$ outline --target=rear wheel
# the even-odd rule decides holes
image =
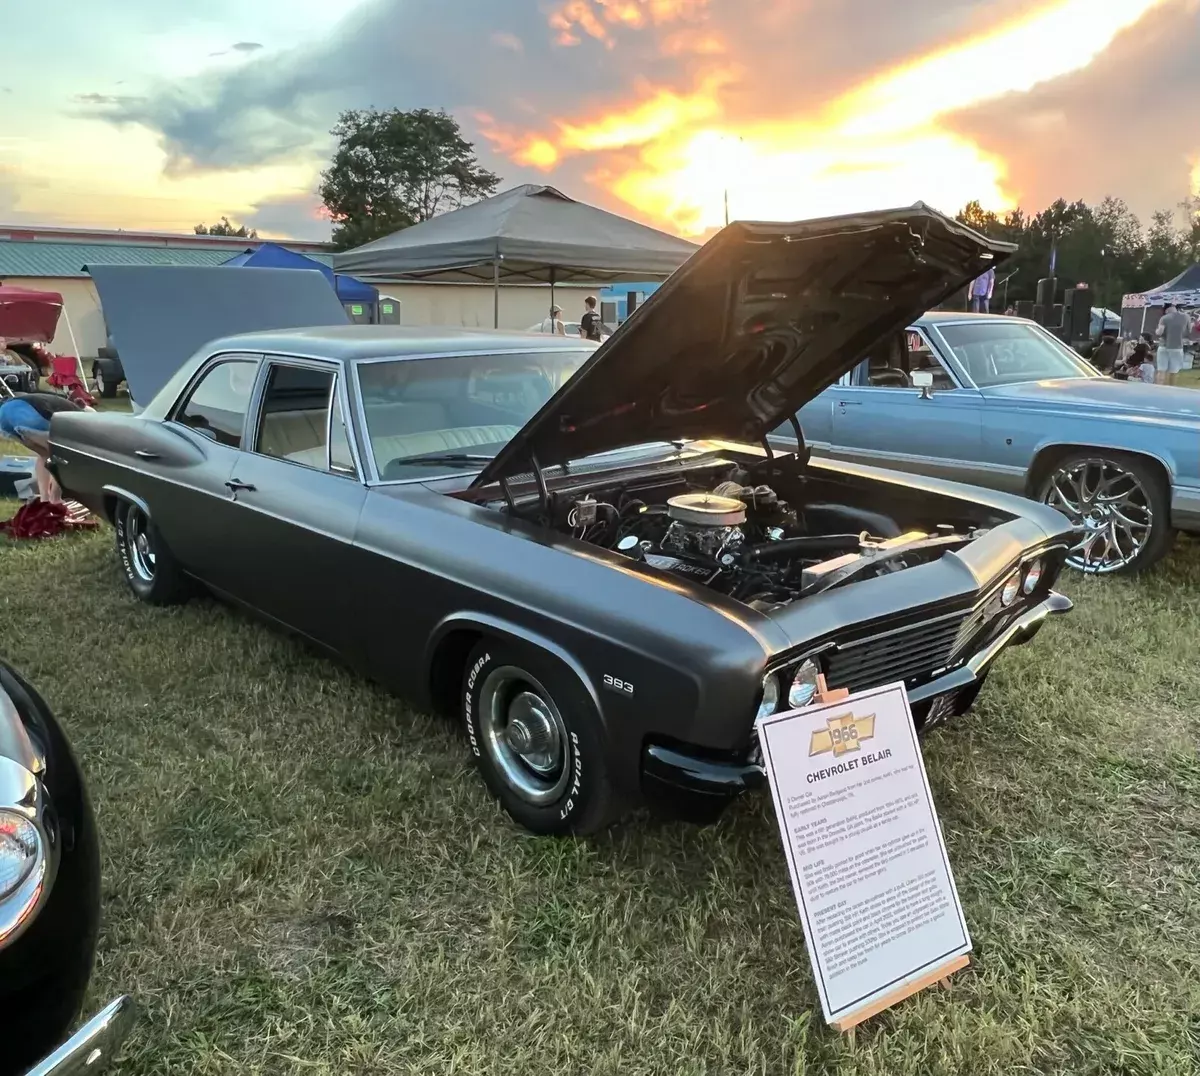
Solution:
[[[157,528],[141,508],[128,502],[122,502],[117,507],[115,514],[116,545],[123,573],[131,590],[140,600],[153,605],[176,604],[190,596],[191,586]]]
[[[606,827],[617,815],[616,798],[607,773],[603,731],[594,704],[574,678],[538,650],[495,641],[483,641],[470,654],[463,683],[463,709],[465,728],[477,766],[488,788],[515,821],[532,832],[545,835],[589,834]]]
[[[1082,537],[1067,555],[1067,566],[1088,574],[1132,574],[1152,568],[1170,549],[1173,538],[1169,517],[1170,501],[1168,486],[1161,472],[1151,463],[1137,456],[1116,452],[1096,451],[1072,453],[1055,463],[1041,485],[1039,498],[1084,529]]]

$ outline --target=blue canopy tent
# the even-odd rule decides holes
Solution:
[[[379,297],[378,289],[351,276],[335,273],[332,268],[314,259],[274,243],[265,242],[256,249],[243,252],[226,261],[225,266],[239,267],[318,270],[326,277],[344,306],[355,306],[370,307],[369,316],[363,320],[374,321]],[[348,310],[355,319],[360,315],[360,311]]]

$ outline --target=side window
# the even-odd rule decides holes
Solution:
[[[263,397],[255,452],[322,470],[357,476],[350,444],[348,426],[337,392],[337,374],[332,370],[273,363],[269,371]]]
[[[324,470],[328,462],[330,402],[334,399],[336,376],[333,370],[271,363],[263,393],[255,452],[260,454]]]
[[[936,390],[951,390],[957,388],[956,384],[941,360],[932,350],[925,338],[920,333],[909,333],[909,371],[927,371],[933,375],[932,387]]]
[[[218,364],[209,370],[194,387],[184,404],[176,410],[176,421],[217,442],[236,448],[240,444],[244,422],[255,382],[258,365],[257,360],[230,360]]]

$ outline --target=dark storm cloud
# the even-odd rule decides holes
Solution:
[[[1187,193],[1190,168],[1200,157],[1200,124],[1194,116],[1200,94],[1200,5],[1194,0],[1176,0],[1151,13],[1117,39],[1091,66],[1020,95],[1010,95],[946,118],[945,123],[1009,163],[1010,186],[1023,205],[1036,210],[1059,196],[1096,202],[1108,194],[1123,195],[1144,219],[1155,209],[1172,209]]]
[[[723,103],[733,117],[786,115],[832,97],[871,70],[960,35],[967,25],[1021,9],[989,0],[849,0],[837,5],[768,0],[749,6],[739,0],[712,0],[701,19],[636,30],[611,26],[613,48],[582,34],[578,47],[556,46],[548,15],[558,2],[474,0],[378,0],[348,16],[327,42],[282,54],[255,56],[243,65],[163,87],[147,101],[114,103],[104,114],[116,124],[140,124],[160,134],[172,171],[249,167],[323,147],[338,110],[359,107],[446,107],[469,124],[471,113],[484,112],[503,124],[535,129],[549,118],[569,118],[632,101],[635,79],[686,91],[704,71],[732,66],[742,74],[730,84]]]

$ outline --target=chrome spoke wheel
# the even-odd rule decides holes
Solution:
[[[484,748],[511,789],[528,803],[539,806],[555,803],[566,790],[570,776],[569,737],[562,717],[547,691],[524,671],[511,666],[501,666],[491,671],[480,688],[479,717]]]
[[[153,583],[156,569],[156,556],[149,532],[149,521],[140,509],[132,506],[127,511],[125,526],[125,539],[132,569],[142,582]]]
[[[1067,565],[1089,574],[1107,574],[1129,567],[1142,553],[1150,540],[1155,522],[1150,494],[1138,477],[1113,460],[1093,458],[1072,460],[1051,475],[1045,488],[1043,502],[1062,513],[1083,530],[1080,540],[1068,553]]]

